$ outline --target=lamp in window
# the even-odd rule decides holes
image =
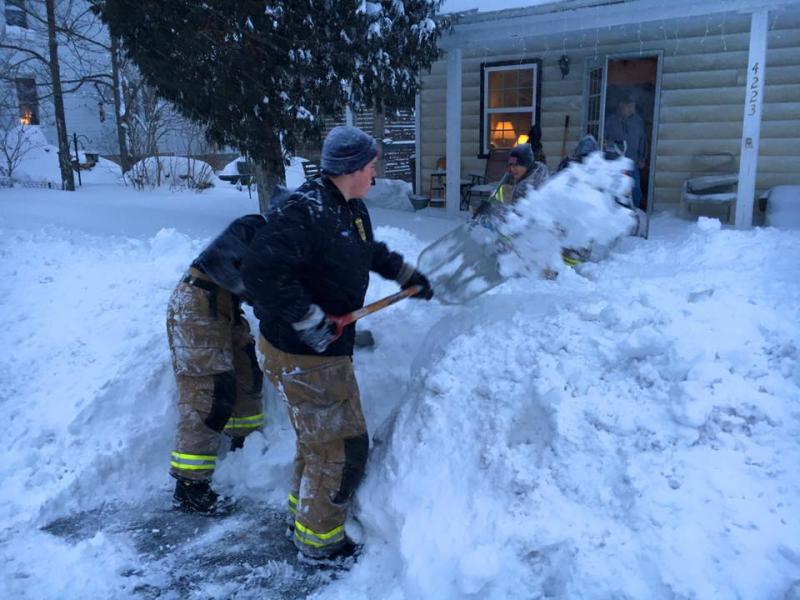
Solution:
[[[28,111],[23,114],[20,118],[20,125],[27,126],[31,124],[32,120],[32,113]]]
[[[495,125],[491,132],[491,142],[500,147],[507,147],[512,145],[517,136],[512,121],[498,121]]]
[[[523,144],[528,143],[530,137],[526,134],[520,134],[516,141],[515,146]]]

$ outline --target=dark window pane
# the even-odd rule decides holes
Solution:
[[[498,88],[494,89],[491,89],[489,93],[489,108],[498,108],[503,106],[502,102],[503,102],[502,90]]]
[[[532,87],[533,81],[533,69],[526,69],[518,71],[518,82],[520,87]]]
[[[518,106],[531,106],[533,101],[532,89],[528,88],[524,88],[518,91]]]
[[[502,77],[502,72],[496,71],[490,71],[488,77],[488,85],[490,90],[498,89],[501,85],[502,80],[501,75]]]
[[[24,10],[24,4],[23,0],[6,0],[5,7],[5,16],[7,25],[27,28],[27,16]]]

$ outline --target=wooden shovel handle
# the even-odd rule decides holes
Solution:
[[[354,311],[341,316],[328,315],[329,320],[335,324],[336,339],[342,335],[344,328],[365,316],[387,307],[405,298],[413,296],[422,291],[422,286],[418,285],[414,285],[406,289],[386,297]]]

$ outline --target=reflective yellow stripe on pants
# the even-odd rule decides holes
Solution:
[[[225,430],[236,429],[254,429],[262,427],[265,421],[264,415],[262,412],[255,415],[246,417],[231,417],[226,424],[224,428]]]
[[[288,497],[288,511],[295,517],[297,513],[297,509],[298,499],[294,495],[290,493]]]
[[[207,470],[214,471],[216,463],[216,456],[212,455],[204,455],[188,454],[171,451],[172,458],[170,465],[176,469],[191,471]]]
[[[328,532],[322,533],[315,532],[311,529],[304,526],[297,520],[295,522],[295,539],[299,542],[317,549],[337,544],[341,542],[345,539],[345,534],[343,525],[337,527]]]

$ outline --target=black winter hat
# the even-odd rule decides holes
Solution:
[[[350,126],[337,126],[331,130],[324,140],[321,157],[321,169],[325,174],[336,176],[355,172],[363,168],[378,155],[378,146],[376,141],[370,136],[358,128]]]
[[[529,168],[534,164],[534,157],[531,145],[526,143],[515,146],[511,151],[509,155],[511,157],[515,157],[519,165]]]

